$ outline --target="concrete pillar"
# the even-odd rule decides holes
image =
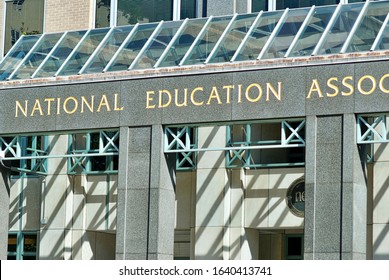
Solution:
[[[207,1],[202,1],[202,5],[206,5],[206,7],[207,17],[211,16],[230,15],[236,13],[247,13],[248,11],[248,1],[238,0],[225,0],[213,1],[209,0]]]
[[[305,259],[366,259],[366,224],[367,192],[364,170],[356,142],[356,123],[353,115],[319,117],[313,116],[307,116],[306,139],[306,180],[305,221]]]
[[[9,181],[9,170],[5,169],[4,167],[0,165],[1,178],[0,181],[0,217],[1,215],[0,224],[0,260],[7,260],[8,242],[9,215],[10,186]]]
[[[118,191],[117,220],[116,259],[173,259],[175,203],[173,170],[170,159],[166,158],[163,152],[163,135],[161,126],[153,126],[132,128],[124,127],[120,129],[120,145]]]

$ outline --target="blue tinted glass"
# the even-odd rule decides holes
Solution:
[[[116,27],[98,51],[94,55],[94,57],[87,68],[85,69],[84,73],[93,73],[102,72],[105,67],[119,49],[121,45],[134,27],[135,26],[122,26],[120,27]]]
[[[189,20],[185,27],[181,33],[173,43],[170,49],[165,57],[160,63],[159,67],[163,67],[174,66],[178,65],[198,35],[205,23],[207,19],[201,18],[197,19]]]
[[[140,55],[135,63],[135,65],[131,65],[132,69],[149,68],[153,67],[160,57],[179,28],[183,22],[181,21],[174,21],[172,22],[164,22],[159,30],[152,39],[152,40],[144,51]]]
[[[365,3],[356,3],[358,4],[343,5],[339,14],[338,15],[336,20],[330,31],[326,37],[323,45],[319,50],[318,54],[328,54],[339,53],[347,38],[364,4]]]
[[[21,61],[27,54],[30,51],[41,35],[33,35],[29,36],[22,36],[8,53],[5,57],[0,64],[0,80],[6,80],[21,62]]]
[[[82,41],[70,58],[63,67],[58,75],[74,75],[78,73],[89,58],[106,35],[109,30],[107,27],[103,29],[95,29],[90,31],[89,33]]]
[[[355,33],[347,50],[347,52],[369,51],[373,44],[382,26],[389,11],[389,2],[373,2],[369,3],[368,9],[362,20],[359,25],[357,30]]]
[[[313,51],[320,39],[332,16],[337,6],[330,6],[328,7],[316,7],[314,13],[305,27],[293,49],[289,52],[291,57],[302,56],[307,56],[311,55]]]
[[[63,33],[58,33],[54,34],[45,34],[42,39],[35,45],[30,53],[21,66],[13,76],[13,79],[26,79],[31,78],[31,75],[35,72],[38,67],[44,60],[51,51],[59,39],[62,37]]]
[[[152,34],[158,23],[153,23],[151,24],[147,24],[139,25],[136,31],[132,36],[132,38],[128,41],[124,47],[117,56],[110,67],[107,71],[114,71],[127,70],[134,60],[149,38]]]
[[[236,53],[236,61],[253,60],[257,59],[258,56],[274,29],[283,13],[283,11],[278,11],[276,12],[272,12],[264,13],[256,24],[255,27],[247,39],[242,43],[243,47],[237,55]]]
[[[68,32],[57,47],[56,47],[51,55],[37,71],[34,75],[36,77],[48,77],[52,76],[56,73],[75,47],[86,32],[85,30],[81,31]]]
[[[229,29],[227,34],[223,38],[214,55],[210,60],[209,63],[225,62],[230,61],[252,25],[258,14],[249,14],[245,15],[241,15],[237,16],[235,20]]]

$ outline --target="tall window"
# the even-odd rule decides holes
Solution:
[[[252,0],[252,12],[266,11],[269,9],[268,6],[268,0]]]
[[[172,20],[177,20],[185,18],[192,18],[196,17],[196,0],[96,0],[95,26],[96,28],[103,27],[126,25],[140,23],[155,22],[163,20],[167,21]]]
[[[6,9],[5,34],[4,49],[4,53],[7,53],[12,46],[18,39],[21,35],[25,35],[38,34],[43,33],[44,4],[44,0],[15,0],[11,1],[5,1]]]

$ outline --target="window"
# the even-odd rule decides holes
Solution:
[[[340,0],[277,0],[276,3],[276,8],[277,10],[281,9],[290,8],[309,7],[314,5],[318,6],[329,5],[338,4]]]
[[[69,135],[70,146],[69,147],[69,154],[74,155],[68,159],[68,174],[78,174],[83,173],[90,174],[117,173],[118,167],[119,137],[119,131],[101,131],[99,132],[85,133],[73,134]]]
[[[156,22],[163,20],[167,21],[188,18],[192,18],[196,17],[196,0],[96,0],[95,26],[96,28],[113,26],[120,26],[139,23]]]
[[[8,249],[7,260],[37,260],[37,235],[35,232],[31,233],[21,232],[16,233],[10,233],[8,236]]]
[[[7,53],[13,45],[19,38],[22,35],[40,34],[43,33],[44,4],[44,0],[14,0],[12,1],[6,1],[5,39],[4,42],[4,53]]]
[[[303,235],[297,234],[290,234],[285,236],[285,259],[288,260],[300,260],[304,259],[304,244]]]
[[[252,12],[266,11],[268,10],[268,0],[252,0]]]

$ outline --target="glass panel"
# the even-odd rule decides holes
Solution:
[[[12,253],[16,253],[17,249],[17,235],[11,234],[13,235],[9,234],[11,235],[8,235],[8,254]]]
[[[184,65],[192,65],[202,63],[204,63],[206,59],[223,33],[225,29],[231,20],[231,16],[226,17],[216,17],[212,19],[210,24],[208,25],[207,29],[199,39],[194,47],[192,51],[184,63]]]
[[[341,1],[337,0],[277,0],[276,3],[276,7],[279,11],[279,9],[292,8],[309,7],[314,5],[319,6],[330,5],[337,4]]]
[[[389,21],[386,26],[381,39],[380,42],[377,47],[377,50],[385,50],[389,49]]]
[[[181,0],[181,8],[180,15],[181,19],[190,18],[195,18],[197,13],[196,12],[196,0]]]
[[[23,252],[36,252],[37,242],[37,236],[32,234],[25,234],[24,237],[24,241]]]
[[[375,40],[389,11],[389,2],[370,2],[369,5],[368,10],[362,20],[357,30],[352,39],[347,51],[348,52],[369,51]]]
[[[328,7],[320,7],[316,8],[312,17],[304,29],[304,30],[296,44],[290,54],[291,57],[302,56],[307,56],[311,55],[313,51],[320,39],[334,12],[337,6],[330,6]]]
[[[268,0],[252,0],[252,12],[266,11],[268,10]]]
[[[85,30],[82,31],[69,32],[61,42],[55,49],[51,56],[45,63],[40,70],[36,73],[35,77],[46,77],[53,76],[58,70],[75,47],[86,32]]]
[[[58,75],[73,75],[78,73],[94,51],[95,51],[97,47],[110,29],[108,27],[103,29],[94,29],[90,31],[90,32],[82,42],[81,44],[62,70]]]
[[[33,46],[37,41],[41,35],[33,35],[29,36],[25,36],[20,39],[13,49],[9,52],[1,63],[0,66],[0,80],[5,80],[16,68],[21,61],[27,54],[31,49]]]
[[[124,25],[140,23],[157,22],[163,20],[172,20],[173,14],[173,0],[118,0],[117,25]]]
[[[353,26],[364,4],[365,3],[359,3],[357,4],[343,5],[339,14],[335,22],[330,31],[326,37],[323,45],[317,54],[326,54],[339,53]]]
[[[111,0],[96,0],[95,20],[95,28],[109,27],[110,25],[110,10]]]
[[[54,34],[43,34],[44,38],[40,42],[40,43],[34,46],[28,58],[15,74],[12,79],[26,79],[31,78],[31,76],[53,48],[59,39],[62,37],[63,33],[58,33]]]
[[[44,0],[21,0],[17,1],[6,1],[6,11],[5,30],[4,53],[7,53],[14,44],[22,35],[26,35],[41,34],[43,31],[44,5]]]
[[[258,56],[265,44],[283,13],[283,11],[278,11],[276,12],[270,12],[263,14],[257,23],[254,29],[250,35],[244,43],[244,45],[242,49],[235,59],[236,61],[253,60],[257,59]]]
[[[151,24],[147,24],[139,25],[135,33],[126,45],[120,52],[111,66],[107,71],[114,71],[127,70],[142,48],[152,34],[157,25],[155,22]]]
[[[98,51],[93,59],[84,73],[93,73],[102,72],[105,67],[117,51],[134,26],[124,26],[120,27],[116,27],[111,34],[99,51]]]
[[[247,15],[239,15],[235,20],[229,31],[223,39],[218,49],[215,53],[214,57],[210,61],[210,63],[225,62],[230,61],[236,51],[246,35],[258,14],[249,14]]]
[[[282,26],[279,30],[271,44],[268,50],[263,57],[264,59],[277,58],[284,57],[284,56],[291,44],[295,36],[299,30],[309,11],[309,9],[298,9],[296,10],[290,10],[286,19]]]
[[[206,22],[205,18],[189,20],[186,26],[179,37],[177,39],[172,46],[170,50],[162,62],[161,61],[160,67],[164,67],[173,66],[179,65],[180,62],[192,44]]]
[[[134,67],[134,69],[141,68],[150,68],[154,66],[154,65],[162,54],[182,23],[182,21],[176,22],[164,22],[159,32],[155,36],[151,44],[145,51],[141,56],[137,63]]]

